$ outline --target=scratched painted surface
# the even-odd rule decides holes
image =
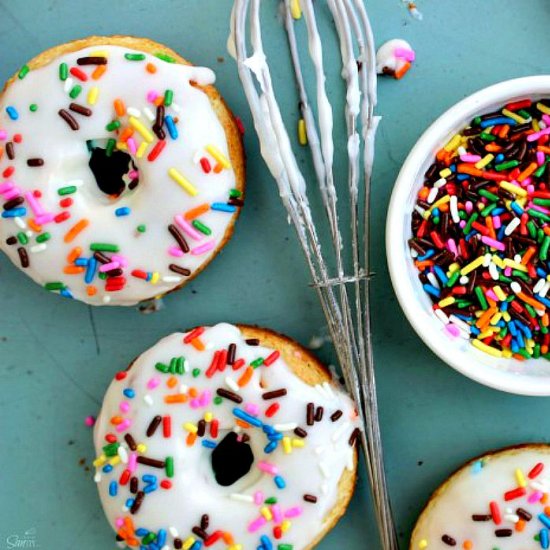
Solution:
[[[112,534],[103,517],[89,468],[93,454],[90,431],[83,424],[84,416],[95,414],[111,376],[159,338],[180,328],[223,320],[256,323],[278,329],[305,343],[324,328],[323,317],[308,283],[305,265],[291,229],[287,225],[274,185],[260,159],[256,138],[251,130],[246,135],[249,177],[248,200],[232,242],[215,262],[190,286],[165,300],[165,308],[154,315],[143,315],[132,309],[94,309],[47,294],[20,274],[4,257],[0,257],[0,413],[0,550],[31,529],[40,548],[111,548]],[[394,179],[405,156],[426,125],[449,106],[471,92],[502,79],[546,72],[550,49],[546,31],[550,20],[550,4],[544,0],[517,3],[509,0],[417,2],[425,17],[423,23],[411,19],[399,0],[372,0],[368,4],[378,43],[397,36],[408,39],[418,51],[418,63],[402,82],[386,80],[380,83],[378,112],[384,116],[378,137],[373,209],[374,329],[382,423],[390,487],[403,548],[418,511],[436,485],[465,459],[491,448],[522,441],[549,440],[545,424],[537,420],[548,416],[550,405],[546,400],[514,397],[483,388],[446,367],[424,347],[402,316],[389,284],[383,240],[385,213]],[[122,33],[147,36],[168,44],[196,63],[212,66],[217,72],[219,86],[230,105],[250,129],[250,120],[232,61],[224,53],[230,0],[132,1],[0,0],[0,80],[4,80],[29,58],[49,46],[85,35]],[[347,516],[319,547],[378,548],[373,524],[368,514],[368,490],[363,476]],[[273,3],[264,3],[267,50],[277,62],[273,73],[277,82],[291,83],[282,33]],[[278,91],[289,121],[295,122],[296,104],[293,86],[285,84]],[[326,55],[334,62],[327,78],[332,89],[340,89],[335,49]],[[318,352],[327,362],[333,357],[327,345]]]

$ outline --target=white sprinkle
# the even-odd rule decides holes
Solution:
[[[514,256],[514,260],[516,263],[520,263],[522,262],[522,258],[521,255],[517,254]]]
[[[446,178],[440,178],[434,183],[434,187],[438,188],[438,189],[444,186],[447,182]]]
[[[327,464],[323,461],[319,461],[318,466],[319,464],[319,468],[322,474],[325,478],[328,478],[330,474],[330,471]]]
[[[14,220],[17,226],[22,229],[26,229],[27,228],[27,224],[26,223],[23,219],[19,217],[15,217]]]
[[[424,209],[417,205],[415,205],[415,211],[417,212],[424,218],[426,212],[425,209]]]
[[[182,279],[181,277],[175,276],[164,276],[162,279],[163,282],[170,283],[177,283],[181,281]]]
[[[103,302],[107,304],[108,303],[110,303],[111,299],[111,297],[107,295],[103,297]]]
[[[536,284],[533,288],[533,293],[538,294],[543,288],[546,283],[546,279],[542,278],[538,280]]]
[[[171,107],[176,113],[180,113],[182,109],[181,106],[173,102],[172,101]]]
[[[539,293],[541,297],[545,298],[550,288],[550,282],[548,281],[546,281],[543,288],[540,293]]]
[[[493,280],[498,281],[499,279],[499,272],[497,267],[492,261],[489,265],[489,272]]]
[[[94,482],[96,483],[100,483],[102,478],[101,472],[99,471],[97,471],[94,476]]]
[[[459,223],[460,219],[458,209],[458,198],[456,195],[452,195],[450,201],[450,210],[452,219],[455,224]]]
[[[459,146],[457,149],[458,155],[460,156],[468,153],[464,147],[465,146]]]
[[[511,513],[513,514],[506,514],[504,517],[505,520],[513,523],[517,523],[519,520],[519,516],[515,514]]]
[[[482,264],[485,268],[489,267],[490,264],[492,259],[492,255],[490,253],[486,253],[484,257],[483,264]]]
[[[439,281],[433,272],[429,272],[427,275],[427,277],[429,281],[435,288],[439,289],[440,287]]]
[[[183,394],[187,393],[188,389],[188,386],[185,384],[181,384],[180,387],[180,393],[184,393]]]
[[[511,235],[520,224],[520,218],[514,217],[508,224],[506,227],[504,232],[506,236],[507,236]]]
[[[445,324],[449,324],[449,319],[445,312],[441,309],[437,308],[439,309],[434,310],[434,314],[439,318],[439,320]]]
[[[225,378],[225,382],[228,387],[233,391],[235,392],[239,392],[240,391],[240,387],[239,386],[235,380],[228,376],[228,377]]]
[[[136,118],[140,118],[141,116],[141,112],[139,109],[132,107],[128,107],[127,110],[127,114]]]
[[[348,430],[350,426],[350,423],[346,421],[338,427],[338,429],[333,433],[332,438],[332,442],[336,442],[341,438],[344,433],[344,432]]]
[[[30,230],[26,231],[25,233],[29,238],[33,236],[33,232]]]
[[[149,406],[151,406],[153,405],[153,401],[152,397],[148,394],[146,394],[143,399],[145,403]]]
[[[184,359],[183,364],[183,369],[184,373],[187,373],[189,370],[189,361],[186,359]]]
[[[297,423],[283,423],[279,424],[276,424],[272,427],[279,432],[290,431],[294,430],[298,425]]]
[[[39,253],[44,251],[47,249],[47,245],[45,243],[41,243],[30,247],[30,252],[33,253]]]
[[[418,256],[418,252],[414,249],[411,248],[410,250],[410,254],[413,259],[417,258]],[[310,349],[319,349],[317,348],[312,348],[310,345]]]
[[[144,113],[147,119],[148,117],[149,121],[154,121],[156,117],[155,116],[155,115],[151,110],[149,107],[145,107],[143,110]]]
[[[432,204],[435,200],[438,194],[439,190],[440,189],[434,186],[430,190],[427,198],[427,202],[430,204]]]
[[[515,294],[521,292],[521,287],[519,283],[517,281],[513,281],[510,285],[510,287]]]
[[[64,90],[65,92],[69,92],[72,89],[74,80],[70,77],[68,77],[65,81],[64,86]]]
[[[242,432],[242,428],[240,426],[236,425],[235,425],[232,430],[234,432],[237,434],[241,433]]]
[[[127,464],[128,462],[128,453],[125,447],[119,445],[117,453],[122,463]]]
[[[179,533],[176,527],[172,526],[168,528],[168,530],[171,536],[178,539]]]
[[[233,493],[231,494],[230,495],[230,499],[237,501],[251,503],[255,502],[252,496],[238,493]]]
[[[459,282],[462,285],[466,285],[469,281],[469,277],[466,275],[464,275],[460,277]]]

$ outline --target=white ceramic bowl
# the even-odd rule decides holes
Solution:
[[[541,75],[505,81],[478,91],[455,105],[438,118],[424,133],[410,152],[399,174],[392,195],[387,216],[386,235],[387,259],[392,283],[403,311],[416,332],[432,350],[445,362],[463,374],[478,382],[497,389],[517,394],[543,396],[550,395],[550,361],[544,359],[520,361],[514,359],[496,358],[474,348],[468,341],[461,338],[453,340],[443,329],[443,324],[432,312],[432,303],[423,289],[412,260],[407,242],[411,235],[411,216],[419,190],[423,184],[423,176],[433,161],[436,153],[455,133],[469,123],[475,115],[493,111],[510,101],[525,98],[538,99],[550,96],[550,75]]]

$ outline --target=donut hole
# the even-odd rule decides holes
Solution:
[[[249,442],[238,436],[235,432],[230,431],[216,447],[211,454],[211,463],[216,481],[220,486],[227,487],[232,485],[248,474],[254,461],[254,455],[250,446]]]
[[[125,192],[134,190],[139,185],[139,171],[131,155],[127,152],[116,149],[112,150],[109,148],[106,140],[91,140],[86,142],[90,154],[89,167],[94,176],[98,188],[101,193],[111,199],[116,199],[122,196]]]

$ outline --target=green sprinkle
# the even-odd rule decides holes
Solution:
[[[198,220],[193,220],[192,222],[193,228],[194,226],[197,230],[206,235],[211,235],[212,231],[210,228],[200,221]]]
[[[177,357],[176,359],[175,357],[170,360],[169,370],[171,374],[175,374],[176,372],[176,367]]]
[[[176,360],[175,373],[180,375],[184,374],[184,370],[185,358],[183,357],[178,357]]]
[[[172,104],[173,100],[173,92],[171,89],[167,89],[165,92],[164,99],[164,104],[165,106],[169,106]]]
[[[70,97],[74,99],[78,97],[80,94],[82,90],[82,86],[76,84],[70,91],[69,93]]]
[[[534,308],[529,304],[525,303],[524,305],[529,314],[531,318],[536,318],[536,312]]]
[[[65,63],[61,63],[59,67],[59,76],[60,80],[64,81],[67,80],[68,76],[68,65]]]
[[[110,444],[105,445],[102,449],[104,454],[109,457],[116,456],[118,453],[118,448],[120,447],[120,443],[119,442],[115,442]]]
[[[52,282],[44,284],[44,287],[46,290],[51,291],[64,290],[66,287],[64,283],[60,282]]]
[[[293,545],[291,544],[280,544],[277,546],[277,550],[293,550]]]
[[[213,400],[213,401],[215,405],[219,405],[222,404],[223,400],[220,396],[216,396]]]
[[[277,498],[275,497],[270,497],[266,499],[265,499],[264,503],[270,505],[276,504],[277,502]]]
[[[496,202],[495,202],[491,204],[490,204],[482,210],[481,211],[480,213],[482,217],[483,217],[487,216],[490,212],[498,206]]]
[[[547,160],[534,172],[534,176],[540,178],[544,173],[546,169],[546,167],[549,161]]]
[[[142,224],[138,226],[137,227],[137,231],[140,233],[145,233],[146,231],[146,225]]]
[[[532,202],[537,205],[544,206],[550,206],[550,199],[534,198]]]
[[[549,331],[548,327],[542,326],[541,325],[540,330],[543,334],[547,334]]]
[[[536,236],[536,228],[535,224],[531,221],[528,221],[527,224],[526,224],[531,238],[535,238]]]
[[[498,201],[499,199],[500,198],[496,195],[490,192],[485,189],[479,189],[478,194],[492,201]]]
[[[77,191],[77,187],[75,186],[68,186],[58,189],[58,194],[61,196],[72,194],[76,192]]]
[[[472,124],[476,126],[480,124],[481,122],[482,121],[480,116],[477,116],[473,119]]]
[[[474,290],[480,304],[483,310],[487,310],[488,308],[488,304],[482,289],[478,286],[476,286]]]
[[[507,284],[509,284],[513,282],[513,280],[512,279],[501,274],[499,274],[499,282],[509,283]]]
[[[515,277],[517,277],[525,281],[525,282],[529,282],[530,280],[529,276],[525,273],[521,271],[517,270],[512,270],[512,275]]]
[[[157,58],[169,63],[175,63],[176,61],[176,59],[162,52],[158,52],[154,54]]]
[[[540,219],[546,222],[550,222],[550,216],[547,215],[543,213],[533,209],[528,209],[527,211],[530,216]]]
[[[540,356],[540,344],[535,344],[533,352],[533,357],[535,358],[539,358]]]
[[[169,366],[163,363],[159,362],[157,362],[155,366],[155,369],[163,373],[168,373],[169,369]]]
[[[251,366],[254,368],[256,368],[262,365],[264,361],[264,358],[257,358],[257,359],[251,362],[250,365]]]
[[[516,113],[522,117],[522,118],[526,119],[527,122],[530,122],[532,119],[531,115],[526,111],[523,109],[520,110]]]
[[[167,456],[165,462],[165,469],[167,477],[170,478],[174,477],[174,461],[173,457],[169,456]]]
[[[107,274],[104,272],[100,272],[98,276],[101,280],[106,280],[107,278]]]
[[[30,69],[28,65],[24,64],[26,65],[23,65],[18,74],[18,78],[21,80],[25,78],[25,76],[29,73]]]
[[[106,130],[110,132],[120,128],[121,124],[118,120],[113,120],[113,121],[108,124],[107,123]]]
[[[152,542],[156,539],[156,534],[153,532],[149,532],[148,534],[143,537],[141,541],[142,545],[147,545]]]
[[[51,237],[51,234],[47,232],[44,232],[36,237],[36,242],[41,243],[47,242]]]
[[[239,190],[234,188],[230,190],[229,195],[230,198],[239,198],[242,196],[242,192]]]
[[[30,103],[29,110],[32,112],[36,112],[38,109],[38,105],[34,103],[32,103],[31,105]]]
[[[20,244],[24,245],[28,244],[29,241],[27,235],[24,233],[23,232],[19,232],[17,235],[18,240],[20,243]]]
[[[496,171],[502,171],[510,169],[515,167],[519,165],[519,161],[515,160],[512,160],[498,164],[494,167]]]
[[[550,236],[545,236],[541,248],[539,252],[539,256],[541,260],[546,261],[548,257],[548,252],[550,245]]]
[[[437,225],[438,224],[440,223],[440,218],[437,216],[436,216],[432,218],[433,223]]]
[[[192,370],[192,376],[195,378],[197,378],[201,373],[200,369],[196,368]]]
[[[488,141],[491,142],[496,140],[496,137],[491,134],[488,134],[483,132],[483,133],[480,134],[480,138],[484,140],[484,141]]]
[[[106,155],[107,157],[111,157],[116,145],[116,140],[112,138],[110,138],[107,143],[105,151],[106,151]]]
[[[142,61],[146,58],[145,54],[139,53],[126,53],[124,57],[128,60],[131,61]]]
[[[460,270],[456,270],[449,278],[446,285],[448,287],[452,287],[460,277]]]
[[[469,219],[465,227],[464,228],[464,233],[467,234],[471,231],[472,225],[477,219],[479,217],[479,213],[475,212],[474,212]]]
[[[114,244],[106,243],[92,243],[90,246],[90,250],[95,251],[109,252],[113,252],[115,253],[120,251],[119,246]]]

